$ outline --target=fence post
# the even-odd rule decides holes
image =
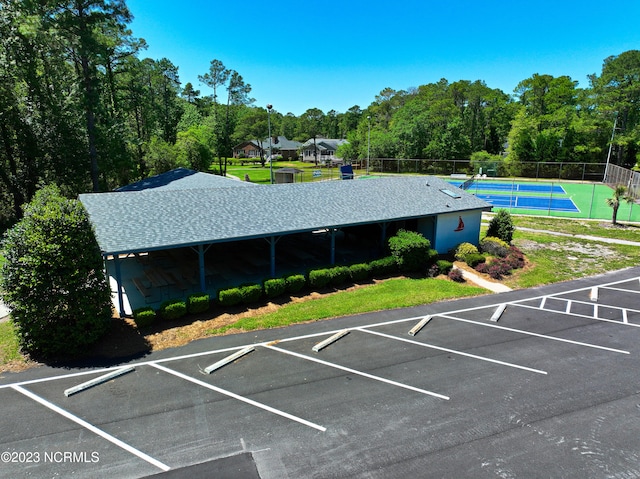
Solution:
[[[596,186],[594,182],[592,190],[592,194],[590,206],[588,219],[591,219],[593,205],[595,193],[595,188]]]

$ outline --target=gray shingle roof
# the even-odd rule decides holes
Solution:
[[[118,188],[114,191],[130,192],[132,191],[155,190],[186,189],[221,187],[232,187],[255,186],[251,183],[238,181],[230,178],[199,172],[185,168],[176,168],[176,169],[154,176],[146,178],[137,182]]]
[[[257,186],[250,188],[219,188],[173,189],[84,194],[79,197],[90,215],[100,247],[104,254],[139,252],[183,246],[274,236],[331,227],[338,227],[436,215],[455,211],[489,209],[490,204],[459,189],[460,198],[453,198],[439,190],[453,188],[449,183],[434,177],[392,177],[372,180],[346,181],[335,181]]]

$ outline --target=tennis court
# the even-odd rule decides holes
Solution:
[[[509,195],[481,194],[477,194],[476,196],[490,203],[496,207],[503,208],[518,208],[534,210],[576,212],[580,211],[576,206],[573,201],[569,198],[535,197],[531,196]]]
[[[607,203],[607,199],[612,197],[614,191],[608,186],[601,183],[572,182],[539,181],[515,180],[477,179],[473,181],[448,180],[453,185],[461,188],[464,183],[466,191],[479,197],[492,204],[496,208],[505,208],[514,213],[590,219],[612,220],[612,209]],[[638,204],[634,203],[629,204],[623,201],[620,205],[618,212],[617,221],[640,222],[640,208]]]

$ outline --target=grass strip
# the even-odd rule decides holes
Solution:
[[[209,335],[220,334],[230,329],[239,329],[245,331],[281,327],[297,323],[368,312],[415,306],[455,298],[486,294],[487,290],[473,286],[435,278],[425,278],[423,279],[392,279],[370,286],[350,291],[343,292],[302,303],[292,303],[284,306],[278,310],[258,317],[244,318],[234,324],[208,331]]]
[[[24,359],[19,350],[19,346],[17,337],[12,321],[6,321],[1,323],[0,324],[0,364],[5,364],[12,361],[23,361]]]

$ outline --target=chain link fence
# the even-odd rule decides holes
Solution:
[[[606,174],[602,182],[613,188],[619,185],[624,185],[627,189],[627,194],[636,200],[640,198],[640,172],[636,172],[616,165],[609,164],[606,169]]]
[[[550,180],[552,179],[582,181],[603,181],[607,164],[603,163],[553,162],[520,162],[511,166],[497,161],[494,168],[489,168],[484,171],[487,176],[508,177],[519,177]],[[373,158],[368,161],[368,169],[369,173],[401,174],[405,173],[439,175],[463,174],[472,175],[478,174],[477,165],[472,165],[470,159],[443,160],[381,158]],[[357,164],[358,171],[362,174],[362,170],[367,170],[367,160],[363,160]]]

